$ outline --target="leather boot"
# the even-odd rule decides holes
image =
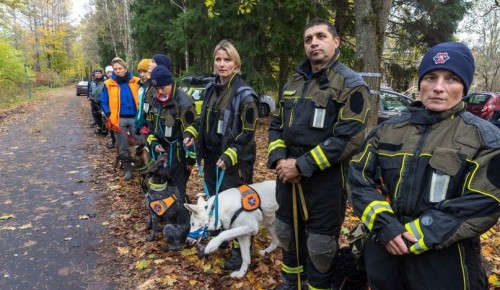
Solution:
[[[124,180],[127,181],[132,179],[132,166],[131,162],[124,162],[123,164],[125,172],[124,176]]]
[[[232,270],[239,270],[242,264],[242,259],[241,252],[240,248],[232,248],[231,254],[231,258],[225,262],[225,269]]]

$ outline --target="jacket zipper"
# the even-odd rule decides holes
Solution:
[[[430,130],[430,126],[428,125],[424,125],[422,135],[417,143],[417,145],[414,151],[414,155],[411,163],[409,169],[409,174],[410,178],[408,183],[406,185],[407,193],[410,193],[413,182],[414,177],[414,173],[413,173],[420,154],[425,141],[428,136]],[[410,196],[409,194],[405,196],[404,205],[405,203],[405,213],[409,215],[410,213],[410,205],[411,207],[410,200]]]

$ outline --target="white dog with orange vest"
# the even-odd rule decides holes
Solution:
[[[242,264],[239,270],[232,272],[230,276],[234,278],[242,278],[247,272],[251,257],[250,250],[252,236],[257,234],[262,224],[263,224],[269,233],[272,239],[271,244],[266,249],[259,252],[262,256],[275,250],[279,244],[274,227],[275,217],[275,212],[278,208],[275,195],[276,182],[273,180],[239,187],[228,189],[218,194],[217,199],[218,209],[216,209],[214,203],[217,196],[212,196],[206,201],[203,196],[199,196],[197,204],[184,204],[187,209],[191,212],[191,232],[199,231],[207,226],[208,231],[214,231],[223,230],[219,234],[211,239],[204,249],[204,254],[209,254],[217,250],[223,242],[237,239],[239,243],[242,257]]]

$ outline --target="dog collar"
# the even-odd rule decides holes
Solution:
[[[156,191],[160,191],[165,190],[167,186],[167,182],[166,182],[162,184],[158,184],[152,183],[151,178],[148,181],[149,187],[151,190]]]

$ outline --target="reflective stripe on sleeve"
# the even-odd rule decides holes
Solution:
[[[321,147],[319,145],[314,148],[314,149],[310,151],[313,158],[320,169],[321,171],[332,166],[326,157]]]
[[[363,222],[368,228],[371,232],[372,229],[377,215],[382,212],[387,212],[394,213],[390,205],[387,201],[383,201],[378,200],[371,202],[365,209],[362,215],[361,219]]]
[[[233,166],[236,164],[237,160],[237,153],[233,148],[229,147],[224,153],[226,155],[230,158]]]
[[[278,139],[274,141],[270,143],[269,142],[268,149],[268,154],[269,156],[272,152],[274,150],[278,148],[286,148],[286,146],[283,140],[282,139]]]
[[[188,126],[190,127],[186,128],[185,132],[190,133],[196,140],[198,137],[198,133],[196,129],[192,126]]]

